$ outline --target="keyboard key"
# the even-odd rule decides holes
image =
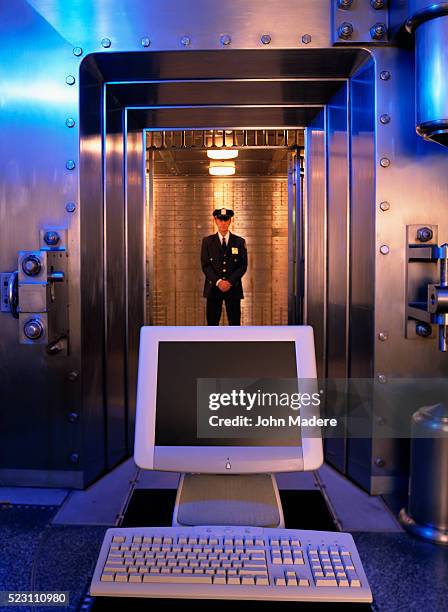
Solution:
[[[115,535],[114,537],[113,535],[112,541],[116,543],[123,543],[125,542],[125,538],[126,537],[122,536]]]
[[[115,576],[115,582],[128,582],[128,574],[122,573],[117,573]]]
[[[267,574],[267,568],[244,568],[239,570],[239,576],[250,575],[254,576],[258,575],[263,576]]]
[[[338,586],[335,578],[332,578],[320,577],[315,579],[315,583],[317,587],[328,586]]]
[[[241,584],[246,585],[254,585],[255,583],[255,578],[252,576],[246,576],[241,578]]]
[[[141,583],[142,581],[142,575],[138,574],[134,574],[129,577],[129,582],[134,583]]]
[[[255,584],[258,586],[269,586],[269,581],[268,576],[256,576],[255,579]]]
[[[226,578],[223,576],[216,576],[214,577],[213,578],[213,584],[219,584],[223,585],[227,584],[226,582]]]
[[[281,577],[277,577],[275,580],[275,585],[278,586],[286,586],[286,582],[285,578]]]
[[[204,575],[184,575],[186,574],[178,575],[154,575],[150,574],[143,577],[143,583],[171,583],[204,584],[212,584],[212,577]]]
[[[227,580],[227,584],[235,585],[239,585],[240,583],[240,578],[236,576],[229,576]]]
[[[104,582],[113,582],[114,580],[115,573],[111,572],[104,572],[101,577],[101,581]]]

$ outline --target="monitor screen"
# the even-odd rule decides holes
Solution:
[[[258,446],[262,447],[283,446],[301,446],[300,429],[296,427],[289,427],[280,431],[270,428],[264,428],[262,434],[255,437],[225,438],[221,437],[207,438],[198,436],[197,409],[197,387],[198,379],[270,379],[297,379],[296,347],[294,340],[276,341],[159,341],[158,350],[155,437],[155,446]]]

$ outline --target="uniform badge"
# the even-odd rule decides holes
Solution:
[[[232,247],[232,254],[238,254],[238,248],[236,247]]]

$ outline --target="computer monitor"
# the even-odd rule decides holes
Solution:
[[[313,434],[301,435],[300,427],[291,427],[281,435],[269,427],[255,437],[239,435],[232,437],[209,436],[205,437],[198,435],[197,389],[199,381],[218,379],[289,379],[296,379],[299,393],[303,384],[308,387],[316,376],[313,330],[309,326],[217,327],[164,327],[148,326],[141,329],[140,344],[134,460],[142,469],[208,474],[245,474],[313,470],[319,468],[323,461],[322,442],[319,429],[313,428]],[[318,416],[319,409],[311,403],[300,407],[301,420]]]

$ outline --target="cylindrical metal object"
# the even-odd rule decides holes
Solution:
[[[421,408],[412,416],[411,462],[408,507],[400,512],[400,520],[406,529],[419,536],[441,544],[448,545],[448,489],[445,485],[448,481],[448,406],[444,404],[438,404]]]
[[[37,340],[43,335],[44,331],[42,324],[39,320],[35,319],[30,319],[25,322],[23,330],[26,337],[31,340]]]
[[[406,24],[408,31],[415,32],[416,93],[416,128],[418,133],[425,138],[448,147],[448,81],[445,77],[446,68],[448,60],[448,46],[446,42],[448,35],[448,3],[444,2],[432,3],[414,1],[412,4],[416,10]]]

